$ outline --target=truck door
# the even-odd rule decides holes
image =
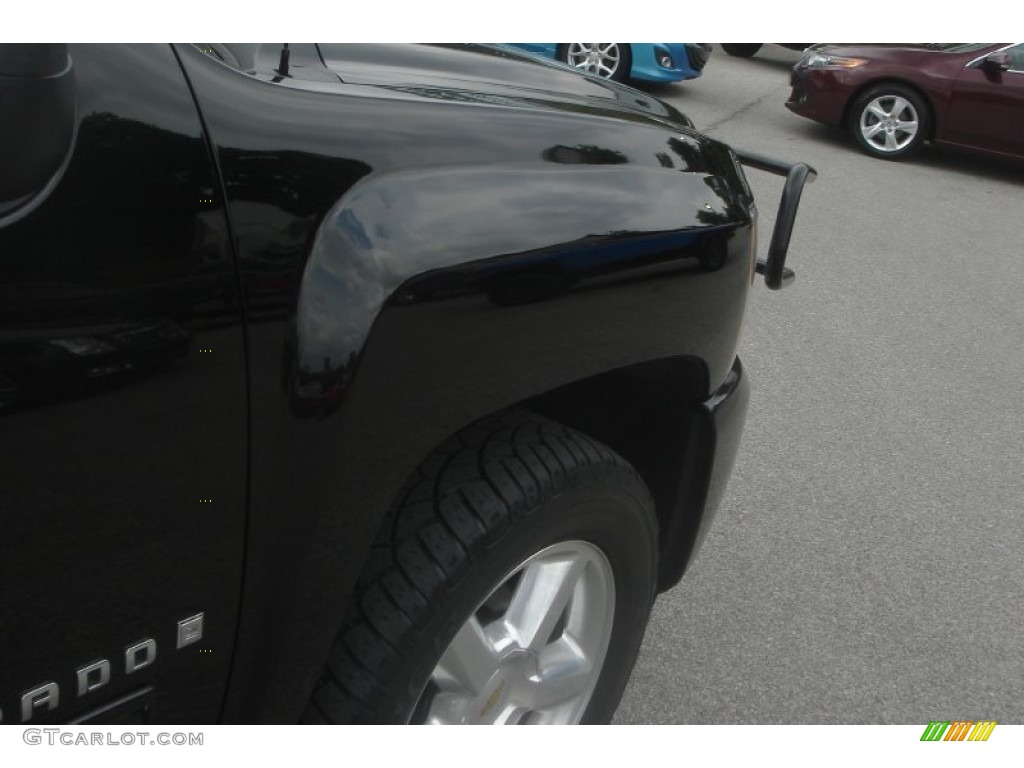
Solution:
[[[247,407],[244,340],[237,281],[217,175],[195,105],[175,53],[170,46],[10,46],[0,48],[0,407],[0,722],[199,722],[217,719],[224,694],[240,591],[246,493]]]

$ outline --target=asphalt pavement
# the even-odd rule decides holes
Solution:
[[[641,656],[615,720],[621,723],[907,723],[962,719],[1024,724],[1024,308],[1024,164],[929,147],[909,162],[887,162],[865,156],[846,135],[786,111],[789,70],[801,54],[768,45],[754,59],[732,59],[717,47],[701,79],[647,90],[681,108],[707,134],[750,151],[813,164],[821,175],[805,192],[788,259],[798,276],[793,287],[772,293],[759,281],[751,295],[739,352],[753,387],[744,438],[730,485],[702,551],[679,586],[658,599]],[[766,249],[782,179],[750,171],[761,214],[761,250]]]

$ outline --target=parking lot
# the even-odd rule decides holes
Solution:
[[[1024,524],[1024,405],[1024,310],[1020,301],[1024,165],[929,147],[909,162],[892,163],[865,157],[844,134],[786,111],[789,70],[801,54],[768,45],[753,59],[732,59],[717,48],[700,80],[650,90],[684,110],[701,130],[736,147],[814,165],[821,176],[806,189],[788,260],[798,275],[795,285],[776,294],[759,283],[751,296],[740,354],[754,386],[745,434],[731,484],[700,556],[677,588],[658,599],[641,657],[617,716],[619,723],[924,723],[936,719],[987,719],[1024,722]],[[761,249],[765,250],[782,180],[750,171],[762,214]]]

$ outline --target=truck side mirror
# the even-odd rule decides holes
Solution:
[[[0,178],[0,217],[21,207],[45,189],[50,180],[62,169],[71,149],[75,132],[75,91],[70,58],[66,44],[2,44],[0,48]]]

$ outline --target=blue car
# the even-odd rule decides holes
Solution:
[[[511,46],[545,57],[558,60],[582,71],[621,82],[632,80],[651,82],[672,82],[699,77],[712,51],[711,44],[675,43],[518,43]]]

